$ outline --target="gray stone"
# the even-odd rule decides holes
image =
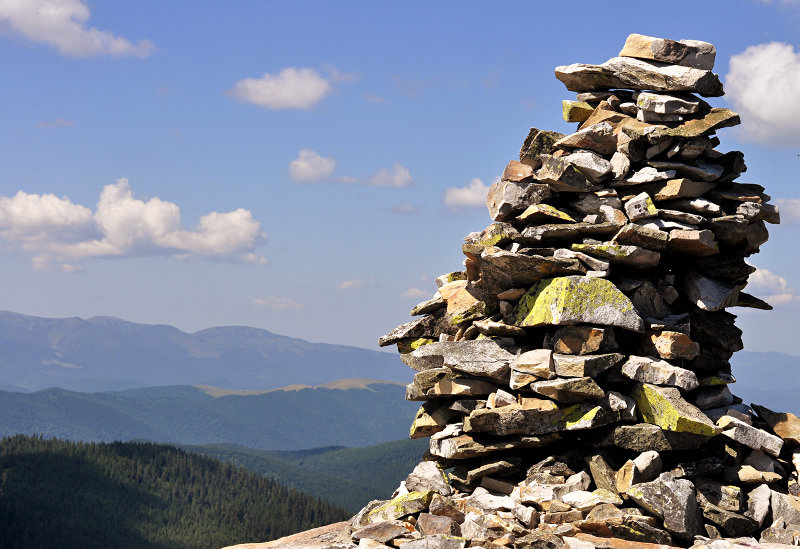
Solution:
[[[555,376],[553,356],[553,351],[546,349],[537,349],[528,351],[515,356],[512,360],[511,365],[512,370],[532,375],[539,378],[549,379]]]
[[[690,272],[683,277],[683,286],[686,297],[700,308],[707,311],[719,311],[731,306],[735,305],[738,299],[739,287],[722,283],[698,273]]]
[[[606,260],[612,263],[642,269],[647,269],[657,266],[661,258],[661,253],[632,245],[622,245],[612,241],[599,244],[572,244],[571,249],[577,251]]]
[[[749,492],[747,496],[747,508],[744,512],[744,515],[752,519],[757,523],[759,527],[763,525],[765,519],[771,507],[771,503],[772,492],[766,484],[761,484]]]
[[[631,355],[622,367],[621,371],[623,375],[640,382],[677,387],[685,391],[690,391],[700,386],[694,372],[671,364],[663,360],[646,357]]]
[[[602,372],[624,360],[625,356],[619,353],[609,353],[605,354],[580,356],[560,354],[554,354],[553,359],[556,375],[564,377],[588,377],[593,378]]]
[[[724,416],[717,421],[717,425],[723,428],[722,434],[750,448],[757,450],[762,450],[773,456],[779,456],[783,443],[781,438],[749,425],[731,416]]]
[[[433,312],[445,306],[446,302],[437,291],[431,299],[421,302],[411,310],[411,316],[414,316],[426,314]]]
[[[635,313],[633,305],[612,283],[604,279],[576,276],[567,276],[548,279],[537,282],[520,300],[514,311],[517,325],[522,326],[593,324],[616,326],[634,331],[643,331],[644,326],[641,318]]]
[[[577,200],[569,203],[569,207],[583,214],[593,214],[598,212],[601,206],[610,206],[611,208],[618,209],[622,208],[622,204],[616,193],[611,194],[607,191],[598,191],[598,192],[582,194]]]
[[[565,135],[557,132],[540,130],[536,128],[531,128],[521,148],[519,156],[521,162],[530,166],[534,169],[540,168],[541,164],[540,155],[545,154],[550,154],[553,152],[554,144]]]
[[[660,170],[673,170],[682,176],[701,181],[713,181],[719,179],[722,175],[724,171],[723,165],[699,159],[690,164],[678,162],[649,160],[650,166]]]
[[[642,110],[662,114],[689,114],[699,112],[701,105],[701,101],[695,97],[688,95],[681,95],[661,94],[650,92],[641,91],[633,93],[637,107]]]
[[[608,270],[610,266],[608,262],[594,258],[585,254],[564,248],[559,248],[553,253],[553,258],[558,259],[577,259],[589,268],[593,270]]]
[[[603,155],[611,155],[617,150],[617,138],[612,125],[607,122],[601,122],[599,123],[590,125],[583,127],[577,132],[566,136],[559,140],[554,146],[557,148],[587,149]]]
[[[661,474],[663,466],[660,455],[656,450],[649,450],[644,452],[643,452],[633,460],[637,470],[638,470],[643,481],[653,480]]]
[[[517,450],[525,448],[540,448],[559,440],[559,435],[554,433],[540,437],[536,436],[508,437],[501,439],[485,439],[473,437],[465,434],[442,438],[430,437],[430,453],[436,456],[448,459],[463,459],[484,456],[500,451]]]
[[[625,204],[625,210],[630,220],[634,221],[658,216],[658,211],[649,195],[645,191],[628,200]]]
[[[578,64],[556,67],[555,72],[557,78],[564,83],[568,90],[579,92],[601,90],[612,88],[651,90],[658,92],[671,92],[680,91],[697,92],[704,96],[717,97],[723,95],[724,91],[721,83],[716,75],[707,70],[671,65],[627,57],[615,57],[600,65]]]
[[[574,403],[601,399],[605,397],[605,393],[591,377],[583,377],[581,378],[567,378],[563,379],[557,378],[552,380],[540,381],[533,383],[530,387],[533,392],[543,395],[562,403]]]
[[[634,185],[669,180],[675,178],[676,173],[674,170],[660,171],[653,167],[647,166],[638,170],[630,177],[624,180],[624,186]]]
[[[745,516],[722,508],[712,504],[707,504],[703,509],[703,515],[705,519],[713,523],[719,527],[725,535],[732,537],[738,537],[752,534],[757,531],[758,527],[755,521]]]
[[[690,481],[685,479],[677,479],[669,473],[663,473],[655,480],[650,482],[637,484],[631,487],[627,492],[628,496],[640,506],[663,520],[665,529],[679,538],[689,542],[693,541],[695,535],[699,535],[703,532],[694,484]]]
[[[585,270],[577,259],[572,258],[550,257],[520,253],[515,253],[503,250],[497,251],[484,250],[478,258],[478,264],[481,274],[481,278],[493,287],[505,288],[514,287],[527,287],[539,280],[553,276],[575,274],[583,274]]]
[[[619,414],[588,403],[581,402],[572,406],[545,411],[533,409],[527,409],[517,405],[506,406],[500,408],[476,410],[465,419],[464,428],[468,433],[485,433],[502,436],[509,435],[539,435],[558,432],[589,429],[609,424],[618,420]]]
[[[670,203],[670,207],[681,210],[696,213],[708,217],[713,217],[722,215],[722,208],[717,204],[703,198],[692,198],[690,199],[683,199],[672,201]]]
[[[510,363],[514,356],[506,347],[494,339],[476,340],[440,343],[444,365],[456,370],[470,374],[500,380],[507,380],[510,368]]]
[[[725,485],[709,478],[700,477],[695,480],[695,484],[698,495],[698,500],[701,506],[711,504],[731,512],[739,513],[742,509],[744,504],[742,488],[734,485]]]
[[[720,250],[712,232],[708,230],[694,230],[674,229],[669,232],[669,240],[667,248],[670,252],[679,253],[696,256],[705,256],[717,254]]]
[[[602,453],[598,453],[586,458],[592,478],[597,488],[616,492],[615,475],[615,471],[609,464],[606,455]]]
[[[537,171],[535,176],[538,181],[546,184],[553,190],[559,192],[589,192],[595,190],[595,185],[578,169],[563,158],[556,158],[550,155],[541,155],[542,167]]]
[[[733,403],[734,398],[727,386],[722,386],[708,387],[698,390],[693,396],[693,401],[696,406],[701,409],[711,409],[727,405]]]
[[[504,221],[512,218],[523,211],[532,204],[540,203],[548,200],[553,196],[550,187],[545,184],[531,182],[523,183],[501,180],[491,186],[486,199],[486,204],[492,219],[496,221]]]
[[[593,151],[583,150],[579,150],[563,158],[574,166],[582,173],[593,183],[599,183],[607,178],[608,174],[612,172],[612,164],[607,160]]]
[[[771,506],[773,523],[779,520],[782,520],[787,523],[800,524],[800,497],[780,493],[775,491],[771,491]]]
[[[614,180],[622,180],[627,174],[632,166],[628,156],[618,151],[615,151],[610,161]]]
[[[395,538],[408,533],[408,531],[400,520],[389,520],[379,522],[354,530],[351,537],[354,541],[358,541],[362,539],[370,539],[384,544]]]
[[[440,535],[445,536],[458,536],[460,533],[457,523],[450,517],[438,515],[430,513],[421,513],[418,518],[415,526],[418,532],[424,536]]]
[[[667,247],[669,242],[669,234],[657,228],[642,226],[636,223],[628,223],[613,237],[613,241],[626,245],[633,245],[660,252],[664,251]]]
[[[444,496],[451,495],[453,491],[445,475],[436,462],[430,461],[423,461],[417,465],[405,480],[405,486],[410,491],[434,491]]]
[[[632,57],[691,67],[704,70],[709,70],[713,69],[716,54],[716,50],[713,44],[696,40],[683,40],[677,41],[632,33],[628,37],[624,46],[619,55],[623,57]]]
[[[418,540],[409,541],[401,545],[406,549],[462,549],[465,545],[465,540],[451,536],[441,535],[430,535]]]

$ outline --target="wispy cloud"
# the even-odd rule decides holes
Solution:
[[[410,174],[408,169],[399,164],[395,164],[392,168],[383,168],[369,177],[367,181],[369,185],[381,187],[406,187],[414,184],[414,179]]]
[[[151,54],[154,48],[152,42],[143,39],[135,43],[106,31],[88,26],[91,13],[86,2],[79,0],[2,0],[0,4],[0,33],[22,37],[33,42],[45,44],[55,47],[62,55],[73,57],[87,57],[96,55],[146,57]]]
[[[420,210],[417,206],[410,204],[404,203],[400,203],[392,206],[391,211],[396,214],[407,215],[416,213]]]
[[[779,42],[771,42],[749,47],[739,54],[733,55],[730,60],[730,70],[725,79],[726,96],[742,116],[741,134],[745,140],[784,145],[800,144],[800,95],[797,91],[800,87],[800,55],[791,44]]]
[[[480,178],[474,178],[465,187],[453,187],[446,189],[444,199],[445,205],[452,208],[473,207],[477,207],[485,205],[486,198],[489,188]]]
[[[766,269],[758,268],[755,272],[751,274],[746,288],[749,293],[756,294],[769,303],[774,306],[786,305],[793,303],[800,303],[800,295],[790,286],[785,278]]]
[[[403,292],[401,296],[408,298],[418,299],[430,296],[430,292],[414,287],[412,287]]]
[[[155,197],[146,200],[135,198],[126,179],[118,179],[116,184],[106,185],[102,191],[95,211],[72,202],[69,198],[48,194],[31,194],[21,191],[12,197],[0,196],[0,239],[4,240],[8,248],[31,256],[34,267],[38,269],[60,268],[65,271],[76,271],[87,259],[164,255],[182,258],[201,258],[262,264],[267,261],[254,250],[267,238],[249,210],[241,208],[228,212],[212,212],[202,216],[194,230],[183,230],[179,206]]]
[[[256,305],[279,311],[290,310],[299,311],[305,309],[304,305],[291,299],[273,296],[253,299],[253,303]]]
[[[42,128],[48,128],[69,127],[75,125],[72,121],[67,119],[58,117],[54,119],[46,121],[42,121],[37,124],[37,127]]]
[[[310,149],[303,149],[298,152],[298,157],[290,162],[289,167],[290,177],[297,182],[313,182],[322,180],[331,175],[335,168],[336,163],[335,159],[322,156],[316,152]]]
[[[374,285],[376,281],[374,277],[367,278],[359,278],[342,282],[336,286],[336,289],[341,290],[356,290],[364,288],[370,286]]]

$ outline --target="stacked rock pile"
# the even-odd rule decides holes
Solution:
[[[486,199],[493,224],[466,237],[464,270],[438,277],[435,297],[412,309],[417,318],[382,337],[380,345],[397,344],[405,363],[416,371],[406,398],[423,402],[411,429],[411,437],[430,437],[430,453],[390,501],[374,501],[353,519],[353,540],[361,546],[448,547],[588,547],[710,544],[713,539],[746,537],[741,544],[800,541],[800,502],[797,470],[800,465],[800,418],[744,404],[728,390],[733,380],[729,359],[743,344],[729,307],[771,307],[743,290],[754,268],[744,261],[768,239],[765,223],[778,223],[780,214],[760,185],[735,181],[746,169],[741,151],[719,152],[716,131],[740,123],[735,111],[712,107],[698,96],[721,97],[724,89],[713,69],[715,49],[709,42],[667,40],[632,34],[618,56],[600,65],[575,64],[556,68],[556,77],[578,96],[562,103],[565,120],[580,123],[573,134],[531,129],[516,160],[510,162]]]

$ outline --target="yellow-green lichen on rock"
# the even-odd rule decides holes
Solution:
[[[521,214],[516,218],[521,221],[534,222],[540,221],[547,222],[559,222],[574,223],[577,221],[564,212],[548,204],[532,204]]]
[[[644,331],[644,323],[631,302],[613,283],[605,279],[573,275],[540,280],[536,283],[522,296],[514,310],[515,321],[518,326],[531,327],[550,325],[563,325],[586,324],[615,326],[638,332]]]
[[[412,352],[418,348],[424,345],[430,344],[436,342],[436,340],[428,338],[422,337],[421,338],[401,340],[397,344],[398,351],[403,354]]]
[[[411,514],[426,510],[430,503],[433,496],[436,492],[428,490],[429,491],[413,491],[395,498],[383,504],[369,512],[368,517],[369,522],[372,523],[387,520],[395,520]]]
[[[678,432],[684,432],[708,436],[714,436],[720,431],[707,416],[694,406],[683,399],[678,389],[670,387],[660,387],[644,383],[635,387],[632,394],[643,420],[659,427],[663,430]]]

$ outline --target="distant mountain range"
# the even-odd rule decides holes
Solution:
[[[228,391],[207,387],[178,386],[137,389],[118,392],[81,393],[54,388],[30,393],[0,392],[0,437],[20,433],[85,441],[144,440],[185,444],[227,443],[265,450],[293,450],[332,446],[365,446],[406,438],[419,403],[404,401],[404,388],[401,384],[361,379],[336,382],[326,386],[267,391]]]
[[[138,324],[111,317],[53,319],[28,316],[10,312],[0,312],[0,390],[27,391],[56,387],[77,391],[105,391],[171,385],[206,385],[238,389],[272,389],[294,384],[317,385],[344,378],[372,378],[409,383],[412,374],[396,354],[340,345],[311,343],[300,339],[277,335],[265,330],[247,327],[216,327],[189,334],[167,325]]]
[[[800,356],[789,355],[776,352],[760,352],[738,351],[731,360],[733,373],[737,380],[731,387],[731,391],[736,395],[742,398],[746,404],[757,403],[776,411],[789,412],[800,415]]]

